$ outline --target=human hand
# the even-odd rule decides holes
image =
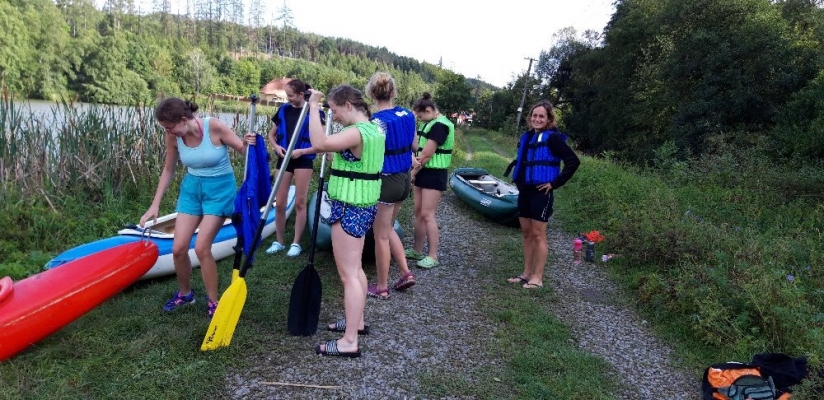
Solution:
[[[295,159],[300,157],[304,155],[305,154],[303,149],[293,149],[291,156],[292,159]]]
[[[312,89],[311,92],[308,102],[311,105],[318,105],[320,101],[320,100],[324,95],[324,93],[323,93],[318,90]]]
[[[537,189],[545,194],[549,194],[552,190],[553,189],[551,183],[546,183],[537,186]]]
[[[159,207],[152,205],[154,206],[150,206],[146,213],[141,217],[139,224],[141,228],[145,227],[145,223],[149,220],[153,220],[154,225],[157,223],[157,218],[159,211]]]
[[[421,165],[420,160],[416,157],[412,157],[412,165],[413,169],[417,169],[421,167]]]
[[[275,152],[278,157],[283,158],[285,157],[285,149],[279,145],[275,145]]]
[[[256,143],[256,141],[257,135],[253,133],[248,133],[244,135],[244,139],[247,145],[255,145]]]

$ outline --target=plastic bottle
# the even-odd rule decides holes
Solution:
[[[577,265],[582,263],[582,251],[583,243],[581,239],[579,238],[575,238],[573,242],[573,263]]]
[[[595,256],[595,243],[591,241],[588,241],[586,249],[585,258],[586,262],[594,262]]]

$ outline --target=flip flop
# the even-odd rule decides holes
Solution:
[[[544,286],[542,284],[528,283],[527,283],[522,286],[525,289],[530,290],[543,289]]]
[[[321,350],[321,344],[317,344],[315,347],[316,354],[327,356],[334,356],[343,357],[356,358],[361,356],[361,352],[359,349],[354,352],[342,352],[338,351],[337,344],[337,340],[330,340],[325,343],[325,346],[323,350]]]
[[[327,326],[327,331],[338,332],[345,332],[346,328],[346,319],[339,319],[335,322],[333,327]],[[359,335],[369,335],[370,331],[369,325],[365,325],[363,329],[359,329],[358,332]]]
[[[510,283],[527,284],[528,282],[529,281],[521,276],[513,276],[509,278],[508,277],[507,282]]]

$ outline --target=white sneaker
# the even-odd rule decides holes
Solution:
[[[296,257],[300,255],[302,251],[302,249],[300,245],[296,243],[293,243],[290,247],[289,251],[287,252],[287,256],[292,257]]]
[[[285,248],[285,246],[280,243],[276,241],[272,243],[272,244],[266,251],[266,253],[271,254],[277,253]]]

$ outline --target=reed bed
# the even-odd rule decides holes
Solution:
[[[99,196],[114,193],[127,188],[137,188],[156,181],[162,167],[165,152],[163,140],[164,132],[153,118],[153,107],[137,106],[126,107],[118,106],[79,104],[68,102],[56,103],[47,115],[39,115],[25,105],[15,104],[11,98],[3,98],[0,102],[0,129],[4,133],[0,137],[0,184],[5,191],[15,190],[26,198],[33,196],[45,197],[51,204],[53,197],[76,194]],[[231,124],[236,133],[248,130],[246,116],[237,112]],[[258,132],[266,133],[265,114],[258,118]],[[243,162],[241,157],[234,152],[230,152],[236,165]]]

